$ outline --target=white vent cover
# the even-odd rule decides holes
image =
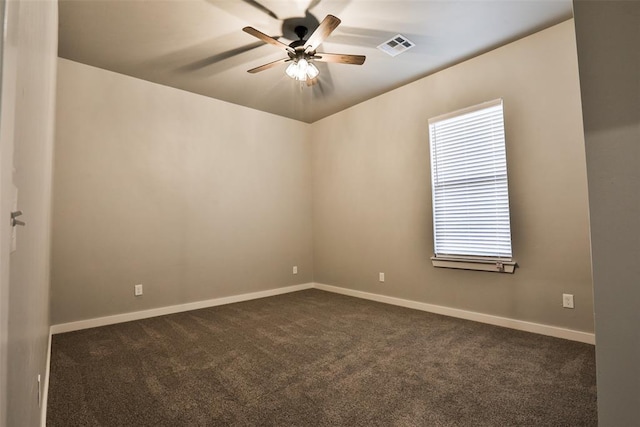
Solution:
[[[394,57],[416,45],[410,41],[403,35],[397,34],[397,35],[385,42],[376,47],[377,48],[393,57]]]

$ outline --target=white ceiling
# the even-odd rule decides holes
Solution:
[[[572,0],[412,0],[293,0],[289,1],[253,0],[59,0],[59,56],[71,60],[256,109],[310,123],[437,71],[570,18],[572,14]],[[321,21],[328,13],[339,17],[343,22],[317,50],[321,52],[367,55],[363,66],[319,63],[320,82],[312,87],[301,85],[284,74],[286,64],[255,74],[248,74],[246,70],[287,56],[284,51],[263,43],[241,30],[249,25],[286,43],[293,17],[304,17],[308,5],[311,16],[307,16],[305,22]],[[415,47],[395,57],[388,56],[375,47],[399,33],[415,43]]]

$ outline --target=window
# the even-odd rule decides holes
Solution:
[[[434,236],[435,255],[432,259],[434,266],[506,272],[513,272],[515,264],[512,259],[510,220],[503,111],[503,101],[499,99],[430,119],[429,128],[431,155]]]

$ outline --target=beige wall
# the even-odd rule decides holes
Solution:
[[[314,202],[314,278],[317,282],[423,302],[589,332],[593,332],[593,306],[590,264],[586,170],[573,20],[561,24],[368,101],[312,125]],[[504,98],[514,258],[520,266],[514,275],[434,268],[429,260],[433,253],[428,131],[427,121],[430,117],[500,97]],[[561,308],[561,293],[575,294],[575,310]],[[378,272],[384,272],[386,281],[378,283]]]
[[[312,274],[310,145],[305,124],[65,60],[59,58],[54,193],[52,289],[52,320],[54,324],[215,298],[310,282]],[[135,283],[144,284],[144,296],[136,298],[133,293]],[[294,264],[299,267],[299,275],[291,275]]]
[[[40,426],[41,410],[38,405],[38,374],[44,382],[49,328],[49,283],[51,188],[57,44],[57,4],[54,0],[43,1],[13,0],[6,3],[3,37],[2,100],[0,123],[0,170],[2,231],[0,235],[1,250],[0,325],[1,350],[0,355],[0,426]],[[10,227],[9,214],[12,209],[12,183],[19,189],[18,208],[24,212],[22,219],[28,224],[18,230],[17,250],[10,254]]]
[[[625,1],[575,1],[574,5],[585,133],[592,244],[593,248],[593,272],[595,300],[595,321],[598,344],[596,348],[599,426],[626,426],[637,425],[640,418],[640,307],[640,52],[640,3]]]
[[[53,324],[268,289],[310,281],[588,332],[593,332],[593,302],[591,285],[585,159],[573,21],[569,21],[376,98],[311,125],[304,124],[60,59],[55,179],[52,302]],[[520,266],[514,275],[433,268],[427,118],[498,97],[505,101],[514,255]],[[574,293],[576,308],[570,311],[561,307],[561,293]],[[144,297],[133,298],[133,284],[144,283]],[[292,264],[301,267],[299,276],[291,276]],[[378,272],[386,272],[386,283],[378,283]]]

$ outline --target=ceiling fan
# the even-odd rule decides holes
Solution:
[[[288,57],[271,62],[249,70],[248,73],[256,73],[288,62],[292,63],[286,68],[286,74],[293,79],[300,81],[312,82],[318,77],[319,71],[313,63],[314,61],[345,64],[362,65],[367,57],[359,55],[322,53],[315,51],[318,47],[337,27],[341,21],[333,15],[327,15],[312,34],[305,40],[308,31],[307,27],[299,25],[293,30],[299,39],[292,42],[288,45],[251,27],[244,27],[243,31],[269,44],[285,50]]]

